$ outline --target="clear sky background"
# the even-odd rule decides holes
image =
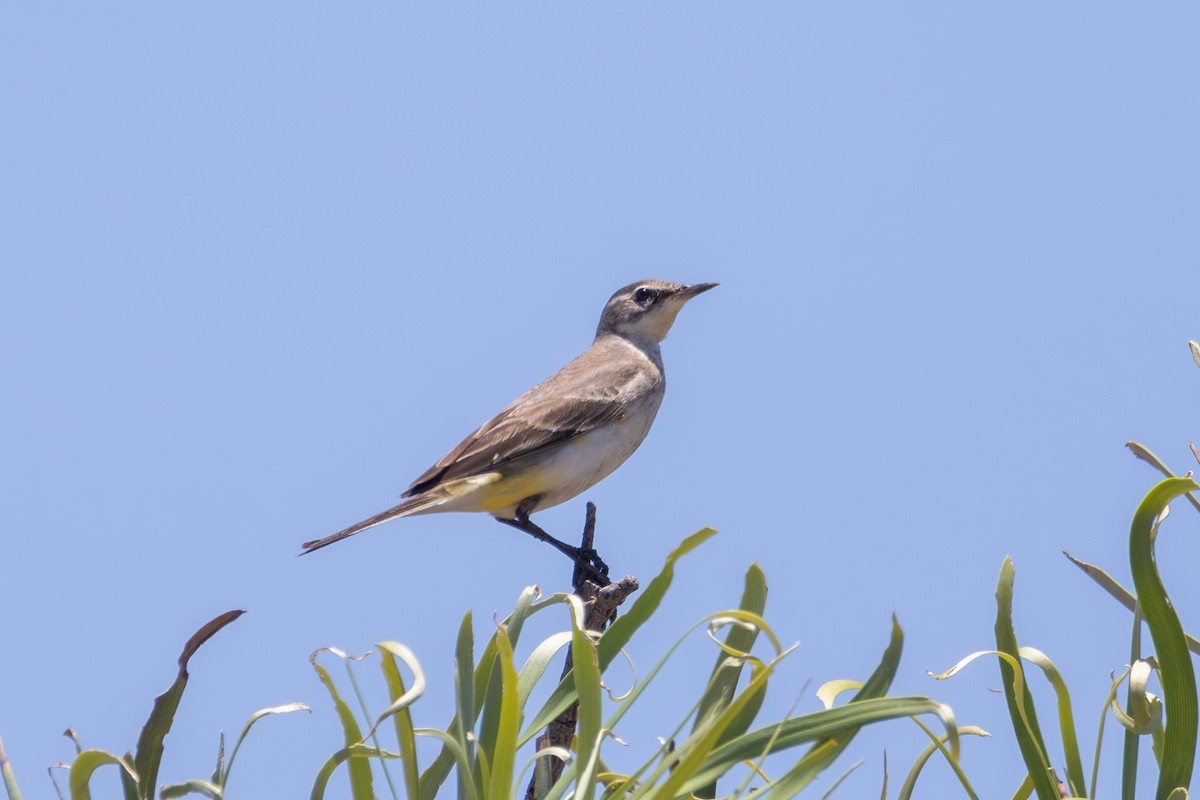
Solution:
[[[868,675],[885,646],[893,611],[908,635],[894,694],[932,694],[996,736],[964,743],[964,766],[985,796],[1010,797],[1023,775],[992,662],[944,684],[927,676],[992,643],[995,580],[1005,554],[1017,563],[1017,634],[1055,659],[1071,684],[1087,762],[1110,676],[1128,661],[1129,617],[1059,554],[1065,548],[1128,581],[1127,524],[1157,475],[1121,447],[1140,439],[1181,472],[1192,466],[1200,379],[1185,342],[1200,335],[1200,10],[1192,3],[664,3],[652,4],[113,3],[8,5],[0,14],[0,334],[4,343],[0,462],[0,732],[27,796],[50,796],[45,766],[71,757],[67,725],[91,748],[130,749],[187,636],[206,620],[234,607],[250,612],[199,651],[161,772],[165,782],[208,775],[221,728],[234,735],[254,709],[298,700],[315,713],[265,721],[245,745],[230,786],[231,797],[306,797],[319,764],[340,745],[339,726],[306,657],[324,644],[360,652],[387,638],[410,644],[431,674],[418,724],[448,723],[453,635],[463,612],[473,608],[480,640],[526,585],[565,589],[570,567],[560,555],[479,515],[405,519],[300,560],[297,546],[381,510],[464,434],[587,346],[603,303],[616,288],[643,277],[722,284],[686,307],[664,347],[670,389],[653,432],[627,465],[584,496],[538,516],[549,530],[574,539],[588,498],[599,505],[598,545],[615,572],[650,578],[680,539],[708,524],[722,533],[685,561],[660,617],[631,650],[643,671],[694,620],[736,602],[746,566],[762,563],[772,588],[767,614],[784,640],[802,643],[777,680],[766,711],[813,710],[822,681]],[[1181,504],[1160,539],[1159,562],[1188,629],[1200,629],[1197,516]],[[838,796],[877,798],[886,746],[895,788],[924,740],[910,723],[864,733],[849,755],[867,760]],[[690,651],[706,670],[681,668],[622,734],[638,754],[672,728],[714,657],[701,636]],[[931,765],[919,796],[954,797],[949,769]],[[1105,762],[1119,763],[1119,731],[1109,725]],[[1116,769],[1105,768],[1102,795],[1116,794]],[[96,795],[117,797],[111,770]]]

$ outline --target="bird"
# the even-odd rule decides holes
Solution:
[[[302,544],[302,556],[399,517],[451,511],[485,512],[504,523],[547,541],[578,562],[590,555],[548,535],[528,519],[532,513],[571,500],[613,472],[633,454],[647,436],[665,395],[665,377],[660,347],[683,305],[717,283],[681,284],[654,279],[635,282],[616,291],[605,304],[592,345],[549,378],[534,386],[464,439],[413,482],[399,504],[326,537]]]

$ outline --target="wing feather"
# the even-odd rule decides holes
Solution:
[[[632,406],[663,380],[661,370],[648,358],[630,360],[628,352],[618,352],[614,348],[629,346],[623,343],[599,341],[550,378],[531,389],[470,435],[418,478],[403,495],[407,497],[422,493],[443,482],[479,473],[559,444],[624,416]]]

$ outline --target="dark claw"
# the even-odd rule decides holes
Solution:
[[[596,551],[592,549],[580,549],[575,560],[575,566],[571,584],[577,588],[581,585],[583,579],[589,579],[601,586],[610,585],[609,568],[605,562],[601,559]]]

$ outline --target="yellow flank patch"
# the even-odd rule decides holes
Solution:
[[[448,507],[463,510],[474,510],[489,512],[512,508],[527,498],[546,491],[545,480],[533,474],[504,475],[496,471],[447,482],[431,490],[448,498]]]
[[[506,475],[499,481],[477,491],[477,496],[482,510],[490,512],[513,507],[527,498],[544,492],[546,488],[545,480],[534,474],[526,474]]]

